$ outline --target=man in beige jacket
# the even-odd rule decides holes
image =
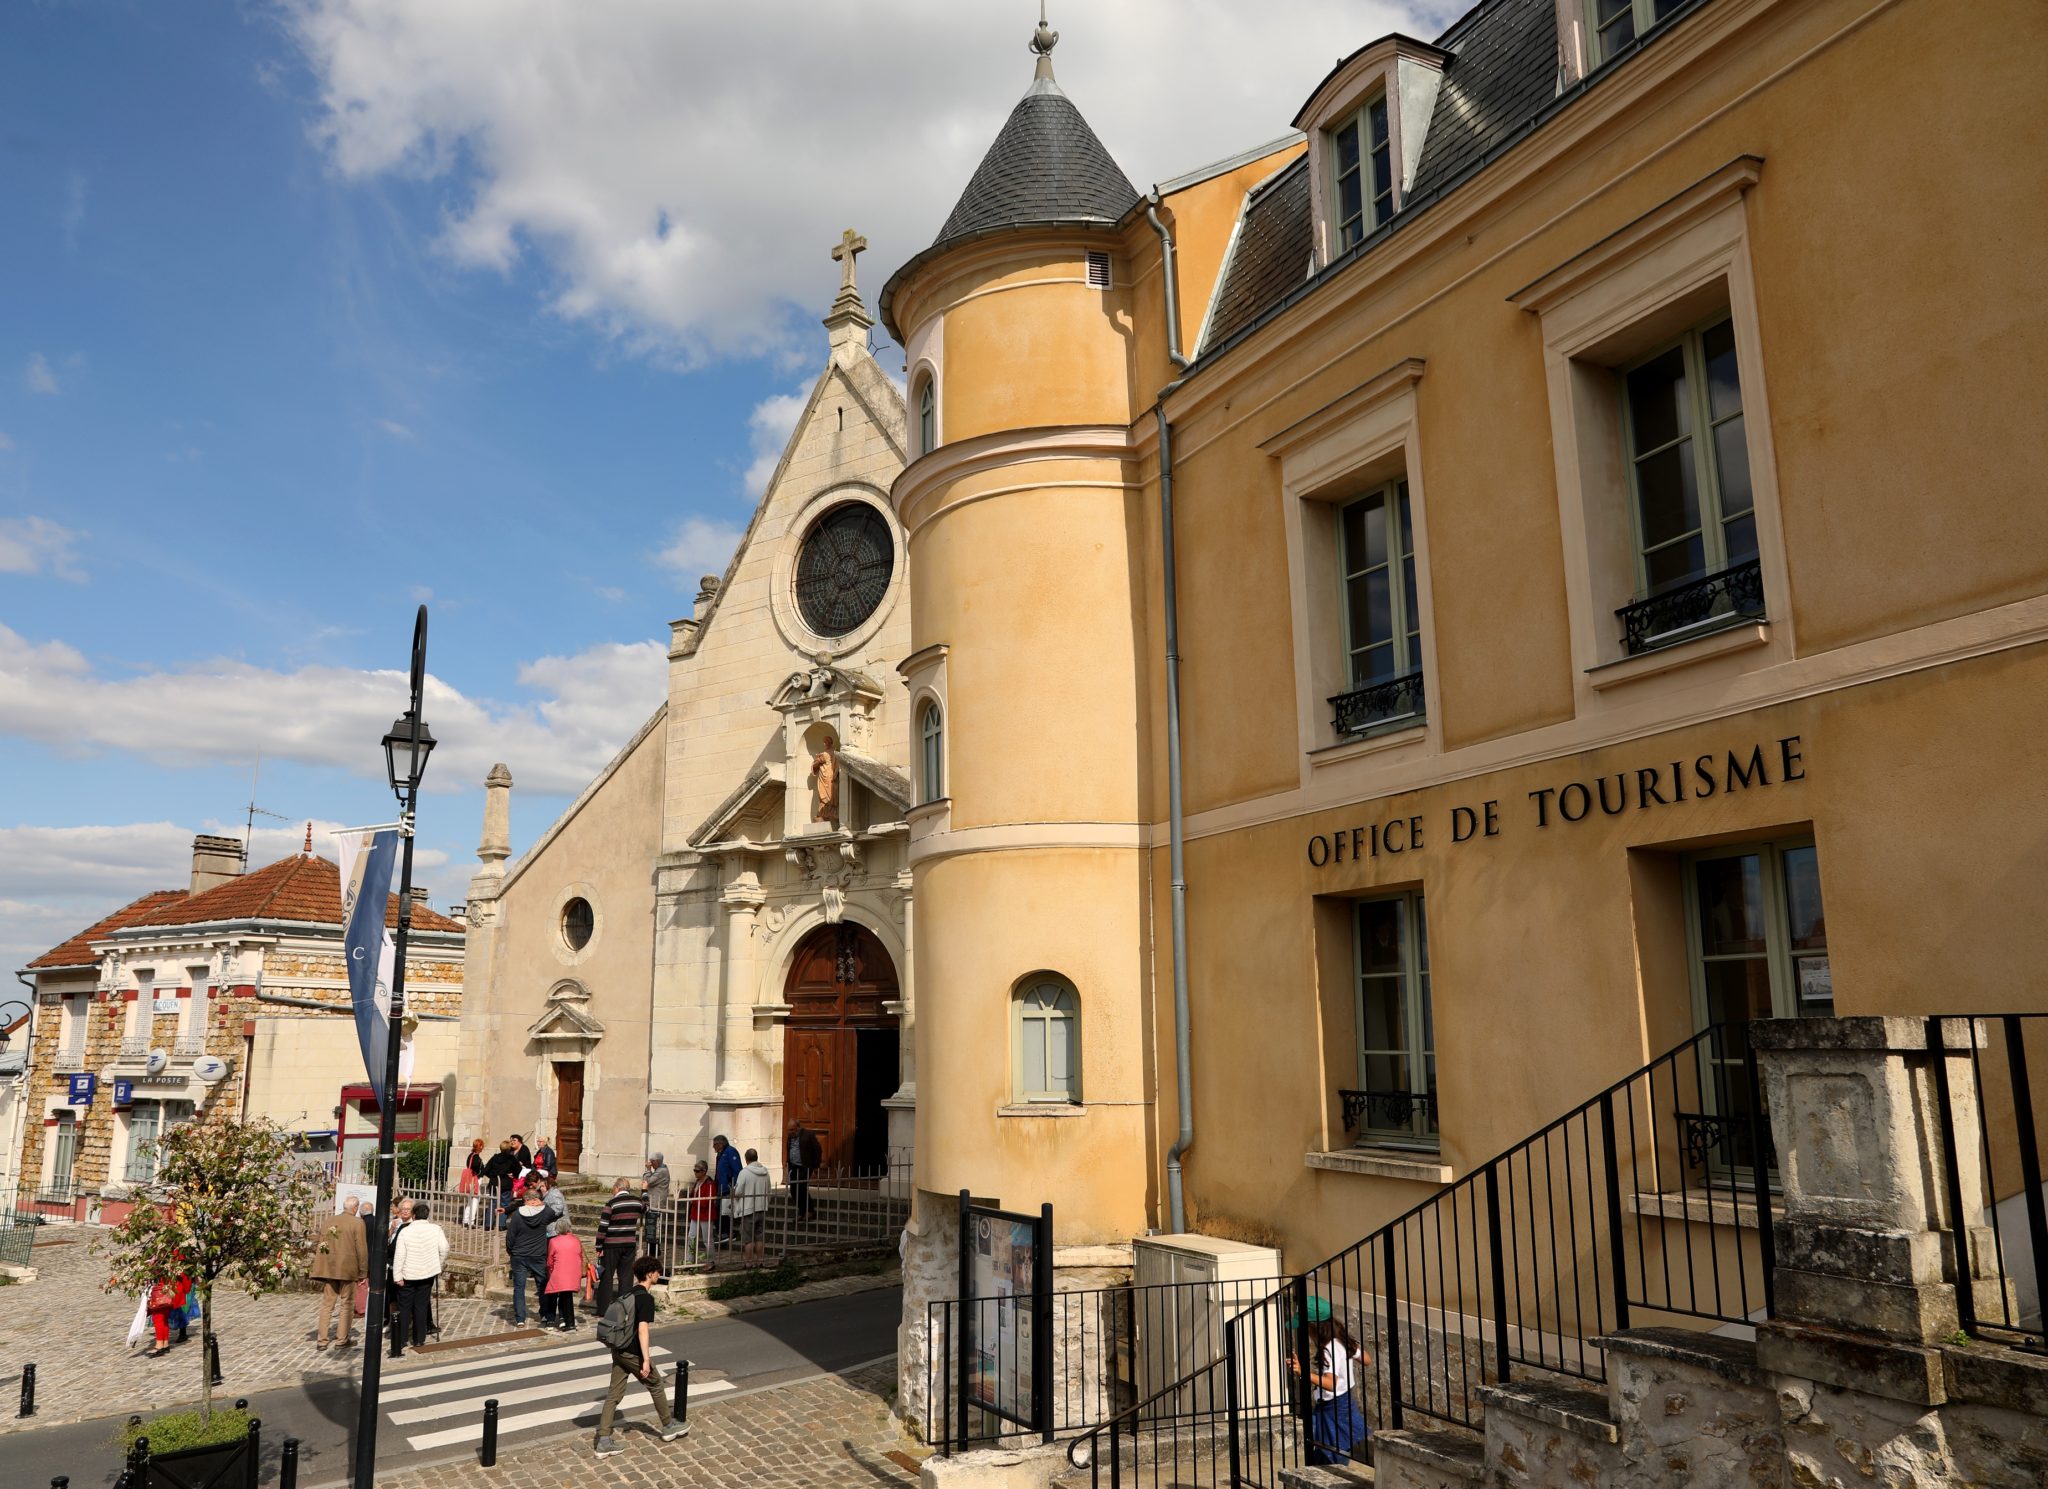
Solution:
[[[322,1286],[315,1338],[317,1350],[329,1348],[329,1315],[339,1309],[338,1348],[349,1348],[353,1315],[353,1293],[356,1283],[367,1275],[367,1237],[359,1215],[359,1200],[351,1195],[316,1246],[308,1275]]]

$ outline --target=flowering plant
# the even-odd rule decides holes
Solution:
[[[287,1135],[273,1123],[207,1116],[171,1128],[155,1141],[157,1181],[136,1194],[136,1204],[118,1227],[94,1244],[112,1263],[105,1290],[146,1294],[158,1284],[188,1277],[200,1302],[203,1338],[212,1335],[212,1307],[215,1285],[225,1281],[256,1297],[280,1289],[300,1265],[302,1218],[311,1213],[320,1198],[314,1176],[293,1161]],[[205,1349],[200,1352],[202,1419],[211,1418],[211,1375]]]

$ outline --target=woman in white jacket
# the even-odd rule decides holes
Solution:
[[[743,1264],[750,1267],[759,1266],[764,1259],[765,1224],[772,1184],[768,1170],[759,1160],[757,1150],[750,1148],[745,1151],[745,1164],[733,1185],[730,1198],[731,1211],[735,1218],[736,1235],[741,1242]]]
[[[394,1291],[390,1353],[394,1356],[401,1354],[409,1336],[415,1350],[424,1345],[433,1329],[431,1292],[449,1254],[449,1242],[441,1226],[431,1220],[429,1205],[415,1202],[410,1222],[401,1226],[392,1245],[391,1276]]]

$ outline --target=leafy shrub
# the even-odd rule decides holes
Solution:
[[[247,1437],[249,1414],[245,1411],[229,1409],[214,1412],[209,1421],[202,1411],[188,1410],[170,1413],[137,1423],[124,1423],[113,1440],[124,1452],[131,1449],[137,1437],[147,1436],[152,1456],[188,1449],[229,1443]]]
[[[399,1140],[395,1146],[395,1162],[398,1184],[401,1189],[427,1188],[434,1187],[437,1181],[434,1175],[436,1143],[426,1139]]]
[[[776,1268],[746,1271],[712,1283],[707,1290],[707,1297],[714,1301],[725,1301],[737,1298],[793,1289],[805,1282],[805,1275],[793,1260],[785,1259]]]

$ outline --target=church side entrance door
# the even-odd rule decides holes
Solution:
[[[792,1007],[785,1042],[785,1152],[788,1132],[800,1123],[817,1135],[826,1171],[877,1168],[887,1159],[887,1113],[880,1103],[894,1092],[898,1019],[881,1005],[900,996],[892,959],[871,932],[852,923],[819,927],[800,944],[792,960],[784,1000]]]
[[[584,1064],[580,1061],[572,1062],[556,1061],[553,1066],[558,1094],[555,1127],[555,1145],[558,1168],[565,1173],[578,1173],[582,1135]]]

